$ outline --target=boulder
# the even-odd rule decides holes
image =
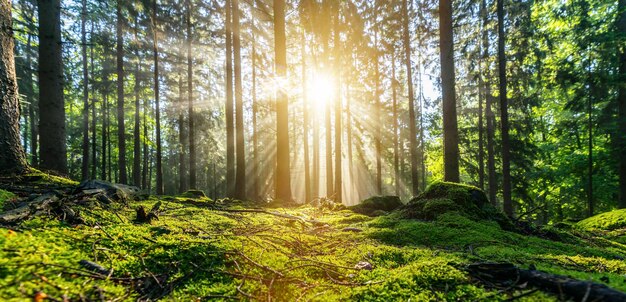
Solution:
[[[111,201],[125,202],[132,200],[141,193],[140,189],[136,187],[122,184],[116,184],[104,181],[98,180],[88,180],[79,184],[76,188],[73,193],[77,194],[81,193],[87,195],[92,195],[103,194],[107,196]]]
[[[353,211],[362,214],[373,216],[380,216],[380,215],[400,208],[403,204],[398,196],[374,196],[364,200],[359,204],[355,206],[350,207]]]

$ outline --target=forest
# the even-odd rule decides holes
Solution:
[[[0,0],[0,301],[154,301],[626,301],[626,0]]]

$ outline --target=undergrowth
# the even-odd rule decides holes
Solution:
[[[332,211],[306,206],[290,209],[271,209],[248,212],[255,204],[180,198],[161,198],[161,216],[150,224],[134,224],[136,206],[150,208],[159,200],[151,197],[144,201],[131,203],[127,208],[118,204],[106,209],[96,207],[81,209],[87,224],[74,227],[53,219],[42,217],[27,221],[13,229],[0,229],[0,300],[20,301],[44,294],[55,299],[132,301],[137,299],[194,300],[356,301],[438,301],[444,300],[479,301],[507,300],[512,295],[488,288],[472,280],[463,269],[468,263],[484,261],[507,261],[525,268],[533,264],[540,270],[603,283],[626,292],[626,244],[602,237],[577,237],[575,242],[558,242],[501,230],[497,222],[477,221],[456,213],[441,214],[433,221],[406,220],[394,214],[373,218],[346,210]],[[558,297],[538,292],[517,299],[521,301],[557,301]],[[105,276],[78,264],[81,259],[102,265],[108,272]],[[520,296],[528,289],[512,293]]]

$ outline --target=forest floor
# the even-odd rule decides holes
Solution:
[[[301,301],[439,301],[443,300],[486,301],[513,299],[519,301],[557,301],[565,298],[518,282],[499,284],[485,282],[470,276],[467,265],[478,262],[506,262],[521,267],[605,284],[622,292],[626,291],[626,229],[608,231],[592,230],[596,226],[566,226],[549,230],[553,236],[529,235],[503,230],[496,222],[472,220],[455,212],[440,215],[433,221],[405,219],[395,214],[370,217],[346,209],[340,210],[308,206],[286,208],[262,207],[258,204],[187,196],[145,196],[139,201],[104,203],[93,202],[76,205],[82,222],[72,223],[55,213],[35,216],[15,224],[0,227],[0,299],[4,301],[128,301],[137,300],[196,301],[230,300]],[[20,197],[0,189],[0,207],[7,211]],[[139,207],[153,210],[159,216],[148,223],[135,222]]]

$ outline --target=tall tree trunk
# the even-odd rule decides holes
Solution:
[[[108,86],[108,76],[105,70],[106,68],[106,64],[103,68],[103,79],[104,85],[103,94],[102,109],[103,113],[102,120],[102,149],[101,158],[102,156],[101,179],[103,180],[107,180],[107,160],[108,138],[108,93],[106,90]]]
[[[39,70],[39,112],[44,114],[40,114],[39,128],[40,140],[40,167],[47,170],[53,170],[63,174],[67,173],[66,137],[65,116],[65,107],[63,91],[63,69],[61,45],[60,7],[60,0],[38,0],[39,28]]]
[[[186,158],[186,152],[188,148],[188,134],[185,121],[183,110],[184,109],[183,80],[182,65],[179,74],[179,107],[178,105],[179,113],[178,117],[179,137],[179,142],[180,146],[179,151],[179,192],[181,193],[185,192],[188,188],[187,178],[188,170]]]
[[[407,0],[403,0],[403,33],[405,57],[407,76],[408,95],[409,113],[409,144],[411,160],[411,169],[412,191],[413,196],[417,196],[419,192],[418,167],[417,136],[415,107],[412,72],[411,55],[410,41],[408,5]]]
[[[382,189],[382,134],[381,130],[382,126],[381,109],[381,102],[380,97],[381,93],[380,88],[380,75],[378,41],[378,31],[375,34],[375,96],[374,100],[375,102],[375,115],[376,119],[375,128],[375,139],[376,161],[376,186],[377,194],[381,195],[383,190]]]
[[[226,194],[229,197],[234,197],[235,193],[235,145],[234,122],[233,80],[233,63],[232,52],[233,54],[232,40],[233,36],[232,31],[232,5],[231,0],[226,0],[225,18],[226,22],[225,26],[226,36],[226,106],[225,110],[227,150],[226,151]]]
[[[444,149],[444,177],[445,181],[456,182],[460,182],[459,169],[459,157],[457,116],[456,111],[455,80],[455,75],[453,41],[452,12],[453,9],[451,0],[440,0],[439,5],[440,33],[441,78],[442,83],[443,123]]]
[[[277,133],[276,150],[276,158],[277,162],[276,175],[276,199],[288,202],[292,202],[290,167],[290,161],[288,124],[289,110],[288,97],[284,91],[278,90],[276,97],[276,129]],[[275,69],[278,77],[285,77],[287,69],[286,35],[285,30],[285,0],[274,0],[274,20],[275,54]]]
[[[257,121],[258,110],[257,93],[257,81],[256,76],[257,72],[256,61],[257,54],[256,49],[256,38],[254,28],[254,19],[250,22],[253,22],[252,41],[252,115],[253,154],[253,160],[252,171],[251,171],[253,183],[252,188],[253,188],[252,195],[253,199],[257,200],[260,196],[259,183],[259,164],[260,166],[259,157],[259,135]],[[254,10],[256,6],[256,0],[253,0]]]
[[[394,151],[393,160],[394,174],[395,192],[396,196],[400,196],[400,181],[399,158],[399,136],[398,129],[399,131],[398,120],[398,112],[397,91],[396,68],[396,64],[395,53],[392,53],[392,76],[391,80],[392,92],[392,100],[393,122],[393,143]]]
[[[24,150],[20,141],[19,118],[20,120],[19,96],[17,82],[15,71],[14,53],[14,43],[12,29],[11,0],[2,0],[0,3],[0,54],[1,58],[0,63],[0,135],[3,138],[0,141],[0,173],[15,172],[23,172],[27,170],[28,166]]]
[[[148,181],[149,159],[148,157],[149,155],[148,145],[149,137],[147,119],[149,113],[148,109],[149,103],[148,99],[144,98],[143,103],[142,109],[143,113],[143,133],[142,148],[143,152],[141,186],[142,189],[147,190],[148,186]]]
[[[623,47],[617,48],[619,51],[619,70],[618,105],[618,116],[619,134],[618,138],[619,142],[618,146],[619,162],[619,190],[620,194],[619,205],[620,208],[626,208],[626,49]],[[624,41],[624,37],[626,37],[626,0],[618,0],[618,12],[620,12],[617,24],[618,33],[621,38],[619,41]]]
[[[162,154],[161,131],[160,111],[159,88],[159,52],[158,47],[157,24],[157,0],[153,0],[152,21],[153,47],[154,75],[154,85],[155,107],[156,138],[156,194],[160,195],[164,194],[163,174],[162,163]]]
[[[97,176],[97,168],[98,164],[97,159],[97,125],[96,106],[95,89],[95,85],[91,85],[91,123],[91,177],[96,178]],[[91,42],[90,49],[90,63],[91,73],[95,78],[94,50],[94,46]],[[91,23],[91,31],[93,32],[94,27],[93,24],[93,20]]]
[[[481,44],[479,47],[479,53],[478,78],[479,82],[478,91],[478,164],[479,188],[483,190],[485,189],[484,150],[484,128],[483,111],[484,113],[483,105],[485,98],[486,100],[484,75],[483,74],[487,68],[484,68],[484,59],[481,48],[485,46]],[[479,15],[482,19],[486,12],[486,0],[481,0],[479,8]],[[484,33],[486,29],[482,23],[481,29],[481,33]]]
[[[187,78],[188,84],[187,91],[188,95],[189,143],[189,187],[193,189],[197,189],[197,174],[196,157],[195,120],[193,94],[193,68],[192,45],[192,41],[191,8],[191,0],[186,1],[187,6],[186,11],[187,35]]]
[[[484,80],[485,107],[487,150],[488,195],[492,205],[497,206],[497,184],[496,175],[494,142],[495,136],[495,115],[492,109],[493,97],[491,93],[491,86],[488,80]],[[482,52],[483,50],[482,59],[483,62],[488,62],[489,58],[489,47],[490,49],[488,28],[489,22],[489,11],[486,5],[486,0],[481,0],[482,20]],[[489,80],[490,77],[490,68],[487,67],[484,77]]]
[[[304,202],[307,203],[311,201],[311,190],[310,167],[309,144],[309,111],[308,98],[306,86],[307,81],[306,72],[306,39],[304,29],[301,34],[301,49],[302,71],[302,99],[303,121],[303,132],[304,166],[304,170],[305,194],[305,198]]]
[[[498,34],[498,55],[499,77],[499,92],[501,115],[502,154],[503,184],[503,202],[504,212],[509,216],[513,216],[513,207],[511,197],[510,155],[509,126],[507,91],[506,64],[504,26],[504,0],[497,0]]]
[[[137,63],[135,73],[134,93],[135,101],[134,108],[135,106],[134,118],[133,141],[134,139],[133,154],[133,167],[132,171],[133,179],[133,185],[141,188],[141,147],[140,124],[140,102],[141,68],[140,64],[141,60],[138,49],[136,53]],[[135,39],[138,43],[137,32],[137,22],[135,22]]]
[[[38,148],[39,148],[38,143],[38,116],[36,108],[37,106],[37,99],[34,94],[35,91],[34,88],[32,60],[32,35],[28,33],[27,48],[27,67],[28,69],[27,86],[29,90],[28,96],[29,106],[30,138],[31,160],[31,166],[38,166],[39,162],[38,153],[39,155]]]
[[[122,0],[117,0],[116,10],[117,9],[116,15],[117,19],[116,33],[117,37],[117,47],[116,51],[117,55],[117,120],[118,126],[117,130],[118,142],[118,165],[117,169],[119,172],[119,182],[123,184],[128,184],[126,165],[126,149],[125,126],[124,97],[124,81],[125,75],[124,68],[123,29]]]
[[[235,93],[235,109],[236,143],[236,179],[235,198],[242,200],[246,200],[246,173],[245,150],[244,130],[243,109],[243,95],[242,88],[241,65],[241,44],[239,0],[232,0],[233,28],[234,67]]]
[[[89,74],[87,58],[87,49],[86,28],[87,0],[82,0],[81,23],[81,49],[83,73],[83,100],[82,123],[82,154],[81,177],[82,180],[86,180],[90,178],[89,163],[90,152],[89,151],[90,144],[89,143]]]
[[[335,77],[335,179],[334,188],[335,202],[342,203],[342,108],[341,85],[341,44],[339,28],[340,28],[339,20],[340,2],[336,2],[334,12],[334,41]]]

